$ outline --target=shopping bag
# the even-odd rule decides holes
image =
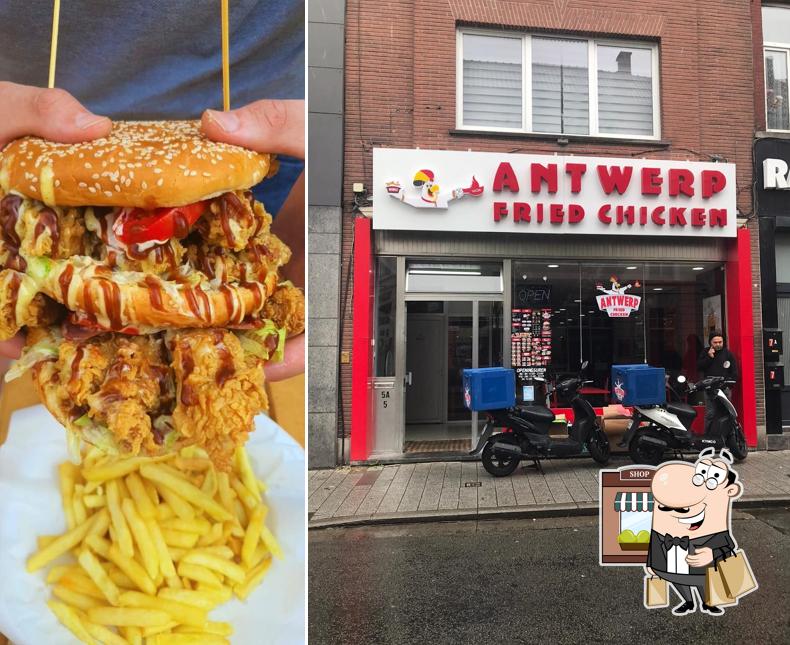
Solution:
[[[706,569],[705,594],[705,601],[707,605],[714,606],[734,604],[735,598],[730,595],[725,582],[723,579],[719,562],[719,567],[715,567],[711,566]]]
[[[721,577],[725,585],[730,596],[734,598],[738,598],[756,589],[757,585],[745,555],[742,551],[738,551],[731,556],[717,563],[717,567],[721,573]]]
[[[665,607],[669,605],[668,594],[668,584],[666,580],[655,576],[645,576],[645,589],[644,596],[645,606],[650,608],[657,607]]]

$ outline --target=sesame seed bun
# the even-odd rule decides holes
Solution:
[[[77,144],[56,143],[35,137],[27,137],[13,141],[0,154],[0,188],[55,206],[107,206],[152,208],[185,205],[229,191],[247,189],[277,170],[274,155],[256,153],[237,146],[211,141],[199,131],[199,121],[116,122],[108,137]]]

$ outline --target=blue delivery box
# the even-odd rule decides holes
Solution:
[[[666,403],[666,381],[664,368],[658,368],[643,364],[635,364],[631,365],[613,365],[611,369],[611,379],[613,400],[626,406],[660,405]]]
[[[463,369],[463,381],[464,401],[467,408],[473,411],[481,411],[508,408],[515,406],[515,370],[499,367],[487,368]]]

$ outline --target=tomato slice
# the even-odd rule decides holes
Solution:
[[[196,222],[206,209],[207,201],[201,201],[184,206],[159,208],[154,210],[146,210],[138,208],[125,209],[121,211],[113,226],[113,230],[117,238],[123,243],[128,245],[156,241],[164,242],[172,238],[180,239],[187,236],[192,225]]]

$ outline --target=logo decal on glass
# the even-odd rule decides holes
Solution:
[[[641,301],[641,297],[633,294],[626,294],[626,291],[634,286],[639,286],[639,284],[634,285],[630,284],[625,285],[621,285],[616,276],[610,276],[611,288],[607,289],[601,284],[596,285],[597,290],[603,292],[603,295],[596,296],[598,307],[600,311],[605,311],[609,317],[629,317],[632,312],[638,310]]]

